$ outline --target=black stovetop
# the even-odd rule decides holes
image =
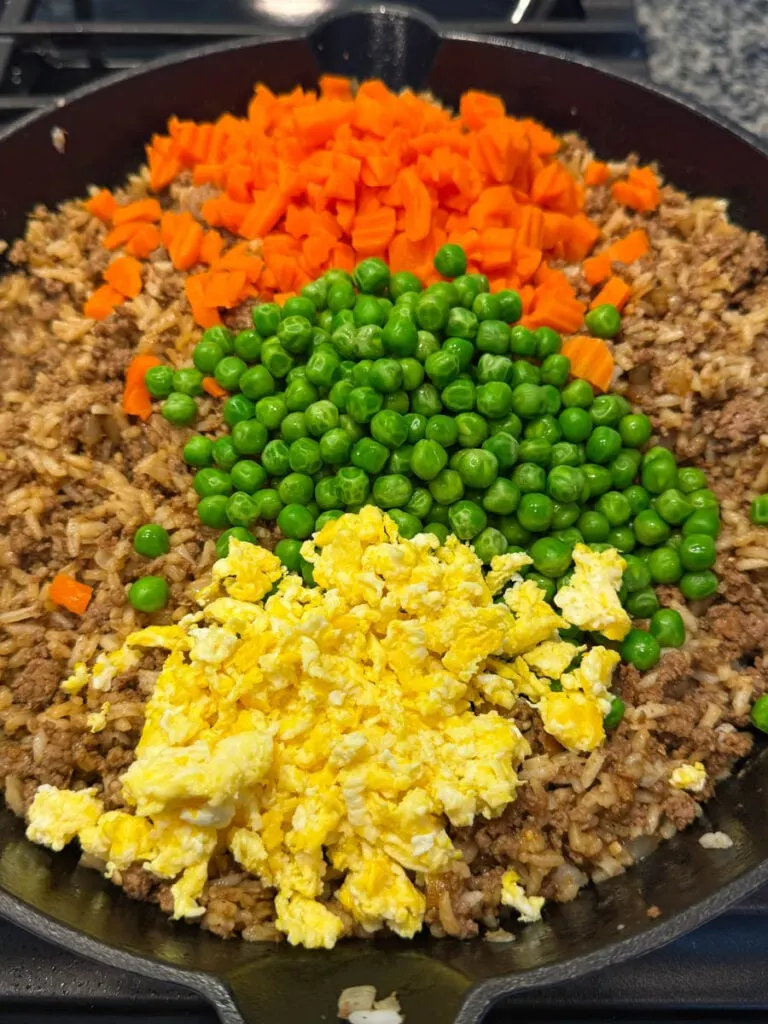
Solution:
[[[270,34],[299,26],[313,16],[350,5],[346,0],[0,0],[0,122],[7,122],[88,81],[169,51],[245,34]],[[519,995],[491,1014],[490,1024],[535,1021],[563,1024],[577,1020],[634,1022],[716,1021],[733,1019],[734,1014],[768,1020],[768,995],[764,966],[768,961],[768,893],[767,889],[721,918],[658,952],[566,985]],[[0,921],[0,1024],[194,1024],[213,1024],[216,1015],[193,993],[86,962]],[[415,5],[454,28],[524,36],[581,52],[617,69],[643,75],[646,54],[630,0],[421,0]]]

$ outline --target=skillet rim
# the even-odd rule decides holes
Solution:
[[[210,56],[275,43],[303,41],[311,47],[315,33],[351,16],[388,17],[424,25],[441,41],[467,42],[535,54],[567,66],[576,65],[598,73],[605,79],[621,82],[684,108],[742,141],[768,162],[768,144],[719,113],[714,113],[679,91],[642,80],[639,76],[605,67],[587,57],[528,40],[441,29],[436,21],[422,12],[396,5],[353,5],[342,12],[325,15],[294,31],[267,33],[180,50],[81,87],[0,129],[0,148],[7,139],[76,102],[98,92],[161,69]],[[768,881],[768,858],[686,909],[653,924],[638,935],[610,942],[600,949],[556,963],[468,984],[454,1024],[478,1024],[495,1003],[512,994],[546,984],[558,984],[657,949],[713,918]],[[128,952],[67,925],[0,888],[0,916],[44,940],[111,967],[192,989],[214,1004],[223,1024],[241,1024],[243,1019],[228,979],[220,974],[172,965],[164,960]]]

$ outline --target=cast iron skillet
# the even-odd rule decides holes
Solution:
[[[22,824],[7,811],[0,812],[0,914],[35,933],[100,962],[193,988],[214,1003],[222,1021],[291,1024],[334,1019],[338,992],[350,984],[375,984],[382,995],[397,988],[410,1024],[477,1024],[496,1000],[522,989],[562,982],[659,946],[709,919],[768,879],[767,760],[764,750],[719,789],[701,824],[678,837],[622,877],[587,890],[572,904],[548,909],[542,922],[521,930],[515,944],[423,940],[342,944],[332,952],[313,952],[287,947],[222,941],[191,926],[172,923],[154,907],[130,901],[93,871],[77,868],[75,853],[56,855],[25,842]],[[256,79],[278,90],[314,85],[320,71],[383,78],[391,86],[427,89],[451,105],[470,86],[502,95],[511,112],[532,115],[557,130],[580,130],[604,158],[619,158],[634,149],[645,160],[658,160],[668,179],[693,193],[727,196],[736,220],[768,234],[768,157],[756,142],[668,96],[563,55],[509,42],[440,34],[430,22],[405,12],[378,8],[323,20],[307,37],[228,44],[169,59],[75,94],[66,106],[31,117],[0,137],[0,237],[12,238],[23,231],[25,215],[36,202],[51,204],[84,193],[88,183],[116,184],[143,159],[143,144],[172,114],[207,119],[225,110],[243,111]],[[697,836],[710,829],[724,829],[735,842],[728,851],[704,851]],[[52,148],[50,132],[55,125],[66,131],[67,149],[62,156]],[[656,921],[646,915],[651,904],[663,911]]]

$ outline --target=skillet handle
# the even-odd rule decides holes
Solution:
[[[222,1020],[229,1024],[305,1024],[309,1021],[324,1021],[328,1024],[337,1021],[338,998],[345,987],[374,984],[380,999],[396,991],[407,1024],[454,1024],[460,1018],[462,1024],[478,1024],[489,1007],[487,1001],[470,999],[465,1007],[465,1000],[472,981],[446,963],[429,956],[417,948],[409,949],[394,940],[386,944],[360,943],[341,944],[331,953],[293,949],[283,945],[270,948],[260,959],[228,974],[227,981],[240,1017],[232,1017],[220,1011]]]

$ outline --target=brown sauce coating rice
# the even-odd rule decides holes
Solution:
[[[427,886],[427,921],[435,935],[470,937],[497,925],[502,873],[514,866],[529,894],[567,902],[588,882],[620,873],[658,842],[690,824],[715,786],[753,746],[747,717],[752,701],[768,688],[768,531],[748,521],[749,500],[768,488],[768,433],[764,427],[768,385],[768,258],[765,239],[728,224],[722,201],[690,198],[666,185],[660,208],[652,215],[634,215],[614,203],[606,187],[591,191],[588,212],[610,239],[642,224],[651,237],[652,253],[625,271],[634,291],[615,352],[620,390],[652,418],[657,438],[674,449],[679,459],[703,467],[722,504],[723,530],[718,542],[719,594],[687,607],[675,587],[663,588],[663,604],[679,608],[689,635],[684,649],[666,651],[656,669],[642,676],[631,665],[619,668],[615,688],[628,705],[625,718],[603,747],[585,755],[566,752],[544,732],[526,704],[514,711],[535,752],[521,770],[526,784],[501,818],[455,832],[465,860]],[[100,243],[105,230],[75,200],[55,211],[34,210],[24,239],[10,251],[16,270],[0,280],[0,767],[7,806],[23,816],[39,783],[65,787],[95,785],[109,809],[122,806],[119,778],[130,763],[161,656],[154,652],[113,684],[105,730],[91,734],[85,717],[102,706],[98,692],[70,697],[58,688],[73,663],[116,648],[139,619],[125,598],[126,585],[146,572],[160,571],[172,585],[168,609],[152,621],[178,620],[192,605],[193,584],[213,562],[215,532],[199,526],[189,472],[180,455],[189,431],[173,429],[156,412],[146,425],[127,420],[119,403],[126,365],[137,351],[149,351],[182,366],[199,334],[183,297],[183,279],[167,261],[152,258],[144,293],[98,326],[78,312],[109,258]],[[212,863],[202,925],[220,935],[276,940],[270,892],[225,855]],[[60,570],[94,586],[94,598],[80,619],[46,601],[47,583]],[[133,533],[145,521],[159,522],[171,532],[171,554],[149,565],[132,552]],[[113,877],[131,896],[171,909],[169,888],[136,866]],[[705,763],[708,787],[696,796],[669,787],[670,765],[681,760]],[[563,158],[578,174],[591,155],[581,139],[567,137]],[[201,193],[183,181],[171,188],[170,202],[194,211]],[[198,430],[218,428],[217,403],[204,400]],[[145,195],[145,179],[134,176],[122,199]],[[351,920],[329,895],[329,903],[353,932]],[[578,267],[564,269],[585,294]],[[275,534],[264,528],[259,539],[272,546]]]

